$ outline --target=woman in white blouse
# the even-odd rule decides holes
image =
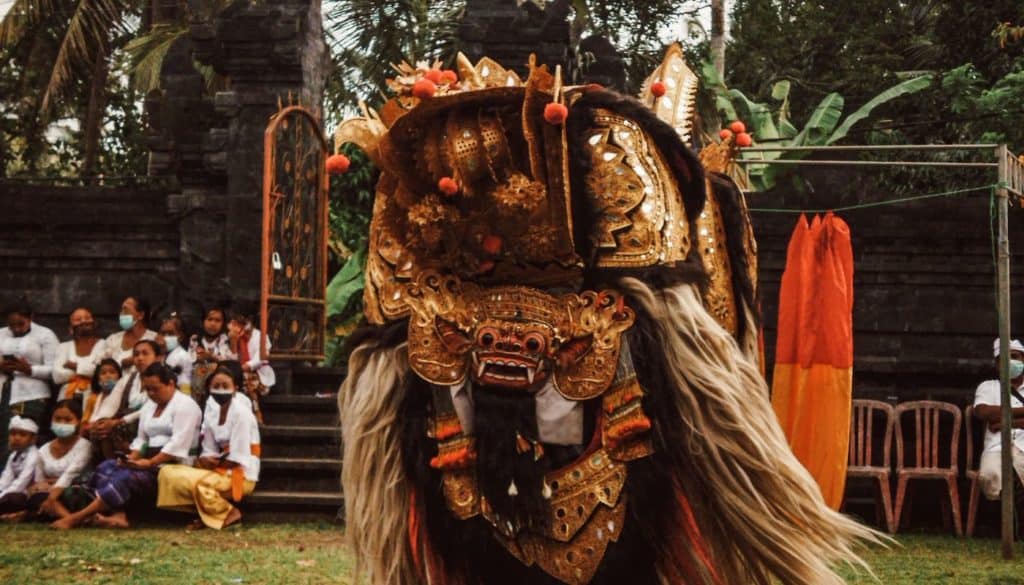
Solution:
[[[89,309],[79,307],[75,309],[69,316],[71,339],[59,345],[56,359],[54,363],[52,375],[54,383],[60,387],[58,400],[71,399],[83,394],[89,389],[97,365],[106,355],[106,345],[103,339],[97,336],[93,314]]]
[[[66,400],[57,404],[52,415],[51,430],[57,438],[39,448],[34,483],[29,489],[28,511],[52,518],[63,518],[86,506],[91,499],[91,493],[85,485],[86,473],[92,458],[92,447],[88,440],[79,436],[79,427],[81,419],[81,407],[77,401]]]
[[[138,419],[141,415],[141,410],[148,400],[146,393],[143,389],[141,372],[145,371],[151,365],[158,362],[162,355],[162,347],[153,340],[140,340],[133,349],[132,368],[124,372],[111,391],[97,396],[86,422],[88,437],[96,443],[104,457],[110,459],[116,452],[127,453],[130,443],[136,436]]]
[[[125,298],[122,304],[119,316],[119,323],[120,330],[106,338],[107,356],[116,359],[125,370],[131,366],[133,348],[138,341],[145,340],[156,340],[157,332],[147,328],[150,310],[149,302],[138,297],[129,296]]]
[[[3,398],[0,402],[0,437],[6,437],[10,418],[15,415],[32,419],[38,424],[45,424],[48,403],[51,397],[52,367],[56,357],[59,340],[53,331],[33,321],[32,309],[26,302],[18,302],[4,310],[7,326],[0,330],[0,394]],[[6,460],[7,445],[0,441],[0,460]]]
[[[234,504],[253,492],[259,478],[260,464],[260,441],[258,425],[250,405],[238,391],[241,385],[241,369],[222,364],[211,375],[208,386],[209,398],[207,402],[202,429],[202,452],[194,467],[179,465],[167,465],[160,471],[157,506],[161,508],[186,512],[198,512],[200,519],[192,525],[197,528],[204,526],[217,529],[239,522],[243,516]]]
[[[96,493],[95,499],[84,508],[53,523],[53,528],[70,529],[91,518],[100,526],[124,528],[130,526],[124,510],[126,504],[133,498],[151,496],[156,490],[158,473],[161,466],[170,463],[191,464],[198,446],[202,414],[193,399],[175,389],[175,375],[164,363],[153,363],[142,373],[142,385],[150,400],[142,408],[137,437],[131,446],[131,451],[125,458],[107,460],[99,465],[88,484]]]

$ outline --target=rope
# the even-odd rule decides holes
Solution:
[[[892,205],[915,201],[960,195],[974,192],[999,188],[1002,183],[1000,183],[935,193],[898,198],[889,200],[823,209],[794,209],[772,208],[750,208],[750,212],[771,213],[812,214],[845,211]]]

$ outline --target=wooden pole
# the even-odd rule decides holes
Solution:
[[[999,341],[1000,350],[999,365],[999,374],[1001,389],[1001,456],[1002,462],[1001,513],[1002,557],[1008,560],[1013,558],[1014,523],[1014,470],[1012,464],[1012,413],[1009,370],[1010,352],[1010,298],[1008,218],[1008,191],[1004,186],[1008,180],[1008,151],[1005,144],[997,147],[999,187],[996,192],[997,219],[998,223],[997,258],[997,285]]]

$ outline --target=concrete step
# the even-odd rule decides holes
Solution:
[[[329,368],[302,366],[294,366],[291,371],[291,379],[286,385],[291,395],[336,394],[344,378],[344,369],[338,368]]]
[[[267,425],[260,430],[264,458],[317,458],[336,459],[340,457],[341,447],[340,428],[336,426]]]
[[[341,471],[341,460],[337,458],[303,458],[281,457],[263,457],[261,461],[261,475],[265,472],[269,473],[278,474],[285,472],[324,472],[336,475]]]
[[[311,507],[332,507],[337,508],[343,504],[343,497],[340,491],[329,492],[286,491],[268,490],[258,489],[246,499],[247,506],[285,505],[296,508]]]
[[[314,425],[318,426],[337,425],[339,419],[337,410],[336,395],[312,394],[271,394],[260,399],[265,419],[269,422],[276,425]]]

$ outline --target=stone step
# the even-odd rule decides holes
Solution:
[[[336,475],[341,471],[341,460],[337,458],[308,458],[286,457],[263,457],[261,461],[261,474],[266,473],[280,474],[284,472],[327,472]]]
[[[264,425],[260,430],[264,458],[338,458],[341,452],[340,439],[340,428],[336,425]]]
[[[338,421],[336,395],[298,394],[271,394],[260,399],[260,405],[264,412],[264,416],[267,421],[276,425],[295,426],[315,425],[322,426],[337,425]]]
[[[298,508],[307,507],[332,507],[337,508],[343,504],[343,497],[340,491],[332,492],[263,490],[259,488],[246,499],[247,506],[287,505]]]

